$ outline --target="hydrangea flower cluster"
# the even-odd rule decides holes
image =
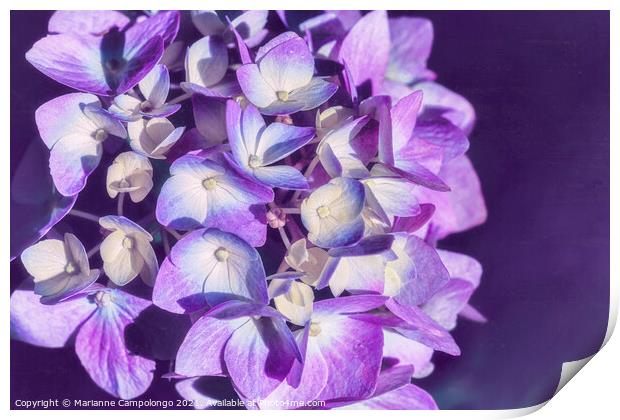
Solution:
[[[486,211],[477,176],[465,153],[476,116],[468,101],[435,81],[436,76],[427,66],[433,38],[432,22],[411,16],[393,17],[385,12],[330,11],[317,14],[298,25],[289,23],[285,12],[250,11],[228,15],[212,11],[125,14],[113,11],[58,11],[49,19],[49,35],[35,43],[25,58],[52,80],[77,90],[44,103],[34,113],[40,137],[49,150],[49,171],[54,186],[51,213],[17,252],[31,277],[11,297],[11,337],[41,347],[73,346],[85,370],[99,387],[117,398],[132,399],[144,393],[155,378],[156,361],[168,361],[164,379],[173,380],[180,395],[205,408],[222,399],[222,389],[229,389],[249,408],[437,409],[434,399],[411,381],[431,374],[435,350],[457,356],[461,351],[450,333],[459,317],[481,322],[485,318],[467,302],[481,280],[482,267],[473,257],[436,248],[438,240],[485,222]],[[118,200],[118,214],[93,215],[72,208],[81,190],[92,184],[101,191],[100,200]],[[67,215],[93,220],[93,247],[89,252],[71,231],[60,235],[50,228]],[[125,209],[145,202],[140,218],[128,219]],[[103,154],[113,152],[112,165],[100,168]],[[137,329],[143,346],[131,344]],[[106,143],[120,140],[121,148],[106,148]],[[149,323],[147,312],[157,314]]]

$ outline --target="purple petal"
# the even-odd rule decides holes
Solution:
[[[327,252],[332,257],[350,257],[372,255],[380,253],[389,250],[394,240],[394,236],[385,234],[387,235],[374,235],[366,237],[361,240],[356,244],[352,246],[337,248],[333,248]]]
[[[226,345],[224,354],[227,370],[235,386],[243,397],[251,400],[262,399],[270,394],[284,379],[288,373],[295,359],[295,355],[291,353],[281,330],[277,329],[271,318],[262,318],[255,320],[250,320],[237,330],[234,333]]]
[[[469,147],[469,141],[461,129],[443,117],[438,117],[430,119],[423,118],[418,121],[413,134],[418,142],[423,142],[440,149],[443,161],[448,161],[465,154]],[[424,159],[423,153],[417,152],[418,160]]]
[[[234,28],[235,32],[244,40],[248,47],[252,48],[259,45],[267,34],[265,26],[267,24],[269,11],[264,10],[248,10],[236,17],[231,23],[232,28]]]
[[[353,399],[365,398],[371,395],[375,388],[381,364],[383,341],[383,334],[380,326],[358,321],[346,316],[333,316],[323,320],[322,315],[317,320],[321,332],[309,339],[317,341],[328,371],[328,381],[316,399],[323,401],[342,398]]]
[[[130,43],[134,42],[138,43],[157,36],[161,37],[166,47],[172,43],[176,36],[180,25],[180,11],[168,10],[170,11],[161,11],[156,13],[148,18],[141,21],[127,30],[127,41]]]
[[[379,295],[356,295],[322,300],[314,303],[313,310],[316,315],[324,316],[336,314],[346,314],[366,312],[379,307],[386,303],[388,299],[387,297]]]
[[[358,86],[370,81],[374,92],[379,90],[388,64],[390,49],[390,36],[387,15],[386,11],[373,11],[361,18],[351,29],[343,41],[339,53],[339,60],[347,65],[351,72],[354,82]]]
[[[168,257],[163,262],[158,272],[152,296],[153,303],[159,307],[171,312],[180,314],[187,313],[191,313],[208,307],[203,288],[204,281],[199,281],[202,279],[196,279],[192,272],[182,270],[175,266]]]
[[[427,376],[433,371],[434,365],[430,362],[434,352],[433,349],[408,338],[390,329],[384,328],[384,344],[383,351],[384,365],[411,365],[414,367],[413,378],[422,378]]]
[[[414,160],[409,160],[405,161],[401,160],[397,160],[394,167],[393,166],[385,165],[392,171],[404,178],[414,183],[442,193],[450,191],[450,187],[438,176]]]
[[[437,250],[442,262],[448,271],[452,279],[462,279],[472,284],[476,289],[480,283],[480,279],[482,275],[482,265],[475,259],[467,255],[443,250]]]
[[[442,116],[448,119],[465,133],[465,135],[469,135],[473,128],[476,117],[475,111],[472,105],[467,99],[460,95],[435,82],[429,81],[416,84],[414,87],[420,89],[424,92],[424,97],[423,112],[432,111],[433,113],[440,112]]]
[[[487,212],[478,177],[470,161],[465,155],[451,161],[444,166],[439,174],[451,188],[451,192],[436,192],[428,190],[420,190],[419,201],[431,202],[437,207],[431,222],[436,239],[441,239],[452,233],[464,231],[481,224],[486,220]]]
[[[433,215],[435,211],[435,206],[429,203],[420,204],[420,211],[417,215],[409,217],[396,217],[392,228],[392,232],[401,232],[412,233],[416,231],[426,224],[430,220]]]
[[[274,163],[283,159],[307,144],[310,140],[314,139],[315,131],[314,127],[298,127],[282,123],[274,122],[268,126],[261,134],[257,152],[262,158],[262,165],[268,165]]]
[[[226,102],[221,98],[208,97],[197,94],[192,96],[192,106],[196,127],[200,133],[206,140],[208,145],[214,145],[222,143],[227,137],[226,126]]]
[[[95,383],[107,392],[119,398],[126,399],[132,399],[144,393],[151,384],[155,367],[155,362],[133,353],[126,347],[125,334],[126,329],[142,311],[149,305],[148,301],[133,296],[119,290],[113,290],[105,293],[110,293],[111,301],[99,307],[95,313],[87,320],[81,328],[76,338],[76,352],[82,364]]]
[[[448,330],[455,328],[457,316],[467,303],[473,292],[474,288],[472,284],[464,280],[458,279],[452,279],[441,289],[436,293],[426,302],[422,305],[422,309],[433,319],[440,325]]]
[[[249,318],[240,318],[223,320],[207,316],[203,316],[191,327],[179,349],[176,357],[175,366],[175,372],[182,375],[189,376],[216,376],[223,375],[225,371],[224,364],[224,348],[227,342],[235,331],[247,322],[250,322]]]
[[[85,10],[81,11],[71,10],[60,10],[53,13],[48,23],[48,31],[51,33],[74,33],[80,35],[86,34],[97,35],[103,34],[113,27],[124,29],[131,20],[121,12],[110,10]]]
[[[300,171],[290,166],[281,165],[279,166],[261,167],[254,170],[253,175],[259,180],[269,186],[284,189],[302,190],[309,189],[309,185],[305,177],[301,173]]]
[[[423,18],[405,17],[389,18],[391,44],[390,59],[386,75],[389,79],[406,84],[428,77],[428,71],[426,67],[427,61],[430,55],[433,41],[433,26],[431,21]]]
[[[371,398],[363,401],[339,408],[344,409],[375,410],[437,410],[438,407],[431,395],[427,392],[413,384],[408,384],[400,388]]]
[[[214,36],[208,36],[200,39],[191,45],[187,52],[185,64],[186,80],[201,87],[210,88],[222,81],[226,73],[228,65],[228,53],[226,47],[220,37]]]
[[[419,238],[414,235],[409,235],[406,240],[404,251],[414,263],[416,273],[415,278],[405,281],[394,299],[401,304],[414,306],[424,303],[439,290],[448,283],[450,276],[448,272],[435,249]]]
[[[395,156],[399,150],[406,146],[409,141],[412,137],[416,126],[417,117],[422,103],[423,91],[416,91],[399,100],[391,110],[392,128],[392,143]]]
[[[83,322],[97,309],[87,298],[72,299],[53,305],[47,305],[40,303],[40,296],[35,295],[33,291],[19,288],[13,292],[10,299],[10,330],[11,338],[41,347],[58,348],[65,346],[72,336]]]

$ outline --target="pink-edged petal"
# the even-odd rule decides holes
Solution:
[[[70,299],[51,306],[40,303],[40,297],[31,290],[21,288],[12,292],[10,300],[10,334],[12,339],[22,341],[36,346],[52,348],[59,348],[65,346],[72,336],[83,322],[97,309],[87,298]]]
[[[433,232],[437,239],[441,239],[452,233],[464,231],[484,223],[487,217],[487,211],[478,176],[470,161],[465,155],[446,163],[438,175],[451,187],[451,192],[436,192],[428,190],[420,190],[419,201],[430,202],[436,206],[436,210],[430,222],[433,228]]]
[[[132,399],[144,393],[150,386],[155,368],[155,362],[133,353],[127,348],[125,332],[127,328],[150,303],[146,300],[135,297],[119,290],[115,290],[101,293],[109,293],[111,300],[101,306],[97,310],[82,326],[76,338],[76,352],[80,361],[90,376],[96,384],[107,392],[119,398]]]
[[[259,108],[263,108],[268,106],[277,100],[276,92],[265,80],[256,64],[245,64],[238,68],[236,73],[240,85],[243,92],[250,102]]]
[[[187,376],[215,376],[222,375],[226,372],[224,364],[224,347],[234,332],[246,323],[251,321],[247,317],[223,320],[204,315],[191,327],[178,351],[175,362],[175,373]]]
[[[94,131],[93,123],[88,118],[83,111],[86,106],[100,106],[99,100],[95,95],[83,93],[73,93],[60,96],[49,101],[40,106],[35,112],[35,119],[40,136],[47,147],[50,150],[59,139],[73,133],[80,132],[89,135]]]
[[[373,91],[377,91],[382,83],[388,63],[390,51],[390,36],[387,15],[386,11],[373,11],[361,18],[351,29],[342,42],[338,56],[340,61],[346,63],[355,83],[358,87],[366,82],[371,82]]]
[[[391,42],[390,58],[386,76],[390,79],[402,83],[410,83],[419,80],[428,76],[428,71],[426,67],[427,61],[430,55],[433,41],[433,26],[431,21],[424,18],[404,17],[389,19],[390,34]]]
[[[87,178],[96,168],[100,161],[102,153],[102,145],[90,136],[82,134],[73,134],[61,138],[53,147],[50,154],[50,172],[54,181],[55,186],[62,195],[69,196],[76,194],[84,188]]]
[[[50,18],[48,24],[48,31],[51,33],[74,33],[80,35],[86,34],[97,35],[103,34],[113,27],[121,29],[125,28],[129,24],[130,19],[122,13],[114,10],[84,10],[80,11],[74,10],[60,10],[54,12]]]

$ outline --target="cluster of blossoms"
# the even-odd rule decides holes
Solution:
[[[387,12],[324,12],[293,26],[284,12],[248,11],[231,17],[211,11],[126,14],[112,11],[59,12],[51,16],[48,36],[36,42],[25,58],[45,75],[78,91],[55,98],[38,107],[35,117],[40,136],[49,151],[49,169],[55,192],[46,219],[16,253],[31,276],[11,297],[11,335],[16,339],[42,347],[73,346],[81,363],[95,383],[113,396],[128,399],[142,395],[154,380],[156,360],[170,361],[166,377],[184,398],[208,404],[221,399],[223,382],[249,407],[269,408],[316,405],[326,408],[435,409],[433,398],[411,381],[431,374],[433,352],[461,353],[450,333],[459,317],[485,320],[468,302],[481,277],[481,265],[469,256],[435,248],[440,239],[484,222],[486,212],[477,176],[465,154],[475,115],[467,100],[435,82],[435,74],[426,67],[434,32],[428,19],[388,16]],[[108,197],[118,200],[118,214],[97,216],[71,208],[90,177],[104,180]],[[95,242],[90,252],[70,231],[60,235],[53,226],[67,214],[93,220]],[[153,202],[136,221],[124,216],[127,195],[132,203]],[[114,153],[110,167],[98,169],[103,153]],[[89,262],[99,254],[102,266],[92,269]],[[138,329],[144,345],[130,344]],[[111,140],[122,144],[125,150],[105,147]],[[141,322],[148,312],[156,314],[150,322]],[[193,112],[193,125],[183,107]]]

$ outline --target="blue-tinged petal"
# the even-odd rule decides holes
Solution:
[[[186,81],[207,88],[215,85],[223,79],[228,67],[228,52],[225,45],[220,37],[216,36],[205,36],[191,45],[187,52],[185,64],[186,77]]]
[[[224,349],[226,344],[236,330],[251,320],[247,317],[242,317],[230,319],[218,319],[207,315],[202,317],[192,325],[177,353],[175,364],[175,373],[187,376],[213,376],[224,375],[226,371],[224,364]]]
[[[80,11],[74,10],[60,10],[54,12],[50,18],[48,24],[48,31],[51,33],[74,33],[78,35],[90,34],[96,36],[104,34],[111,28],[116,27],[123,30],[131,21],[127,16],[120,12],[112,10],[84,10]]]
[[[396,159],[395,166],[386,165],[389,169],[401,177],[414,183],[442,193],[450,191],[451,189],[445,181],[437,175],[436,175],[425,167],[414,160],[402,160]],[[434,200],[427,200],[432,202]]]
[[[218,15],[216,11],[212,10],[195,10],[190,12],[192,22],[198,31],[204,36],[217,35],[222,34],[225,29],[225,25]]]
[[[241,127],[241,131],[243,138],[243,144],[248,154],[256,154],[257,152],[258,142],[265,130],[265,123],[263,118],[256,107],[250,104],[248,104],[242,112],[240,121]]]
[[[276,92],[265,80],[261,74],[258,65],[254,64],[245,64],[238,68],[236,73],[239,83],[244,94],[252,104],[260,108],[265,108],[277,100]]]
[[[85,106],[100,106],[100,102],[95,95],[82,93],[72,93],[57,97],[41,105],[35,112],[35,119],[40,136],[47,147],[51,149],[56,142],[61,138],[73,133],[80,132],[89,135],[95,130],[93,123],[84,113]]]
[[[428,203],[420,204],[420,211],[417,215],[410,217],[396,217],[391,232],[401,232],[412,233],[416,231],[426,224],[430,220],[433,215],[435,211],[435,205]]]
[[[101,129],[105,131],[106,135],[112,135],[124,140],[127,136],[127,131],[121,121],[113,114],[97,105],[87,105],[83,108],[83,112],[88,119],[92,122],[97,129]]]
[[[175,265],[168,256],[163,262],[158,272],[153,291],[152,299],[155,305],[170,312],[182,314],[195,312],[208,307],[203,288],[204,280],[200,278],[198,274],[188,270],[183,270]]]
[[[328,253],[330,257],[349,257],[373,255],[381,253],[390,249],[394,240],[394,235],[385,234],[383,235],[374,235],[366,237],[361,240],[356,244],[351,246],[331,249]]]
[[[90,136],[82,134],[71,134],[62,138],[55,144],[50,153],[50,172],[54,181],[56,188],[62,195],[69,196],[77,194],[84,188],[87,178],[96,168],[100,161],[102,153],[102,148],[101,143],[97,141]]]
[[[282,123],[274,122],[268,126],[260,135],[260,140],[256,149],[256,153],[261,159],[262,166],[274,163],[283,159],[307,144],[315,136],[315,129],[312,127],[298,127]]]
[[[249,10],[244,12],[231,21],[231,25],[239,35],[245,42],[249,48],[257,47],[262,41],[268,32],[265,28],[268,18],[269,11],[264,10]]]
[[[263,47],[264,53],[259,50],[256,59],[261,75],[274,91],[289,92],[307,85],[310,81],[314,72],[314,59],[304,40],[295,34],[287,33],[283,33],[269,42],[271,45],[266,45],[267,48]]]
[[[186,230],[193,229],[202,225],[205,219],[207,212],[207,196],[201,183],[201,179],[196,178],[185,174],[172,175],[164,184],[158,198],[156,208],[156,215],[157,219],[161,224],[175,229]]]
[[[254,169],[253,174],[258,180],[270,186],[285,189],[302,190],[309,189],[309,185],[305,177],[296,169],[289,166],[281,165],[279,166],[262,167]]]
[[[40,296],[34,294],[33,290],[28,290],[22,287],[13,292],[10,299],[10,330],[11,338],[37,346],[52,348],[59,348],[64,346],[79,327],[96,309],[95,305],[85,298],[70,299],[54,305],[45,305],[40,302]]]
[[[98,292],[93,299],[97,302],[98,307],[91,317],[81,326],[76,338],[76,352],[81,363],[95,383],[107,392],[119,398],[126,399],[132,399],[144,393],[151,384],[155,367],[155,362],[133,353],[127,346],[125,333],[127,328],[131,325],[141,312],[149,306],[150,302],[133,296],[119,290],[107,290]]]
[[[357,86],[370,82],[374,91],[378,90],[383,80],[388,63],[390,51],[390,36],[387,15],[386,11],[373,11],[361,18],[350,30],[342,42],[338,56],[340,61],[347,64],[351,72],[354,81]]]
[[[291,92],[288,98],[288,102],[304,104],[300,111],[311,110],[317,108],[321,105],[326,102],[335,94],[338,89],[338,85],[322,79],[318,77],[314,77],[308,84]]]
[[[390,177],[372,177],[362,181],[366,189],[366,199],[370,206],[374,208],[378,206],[389,218],[392,222],[395,216],[404,216],[402,217],[414,216],[420,213],[420,206],[415,195],[416,185],[402,178]]]

